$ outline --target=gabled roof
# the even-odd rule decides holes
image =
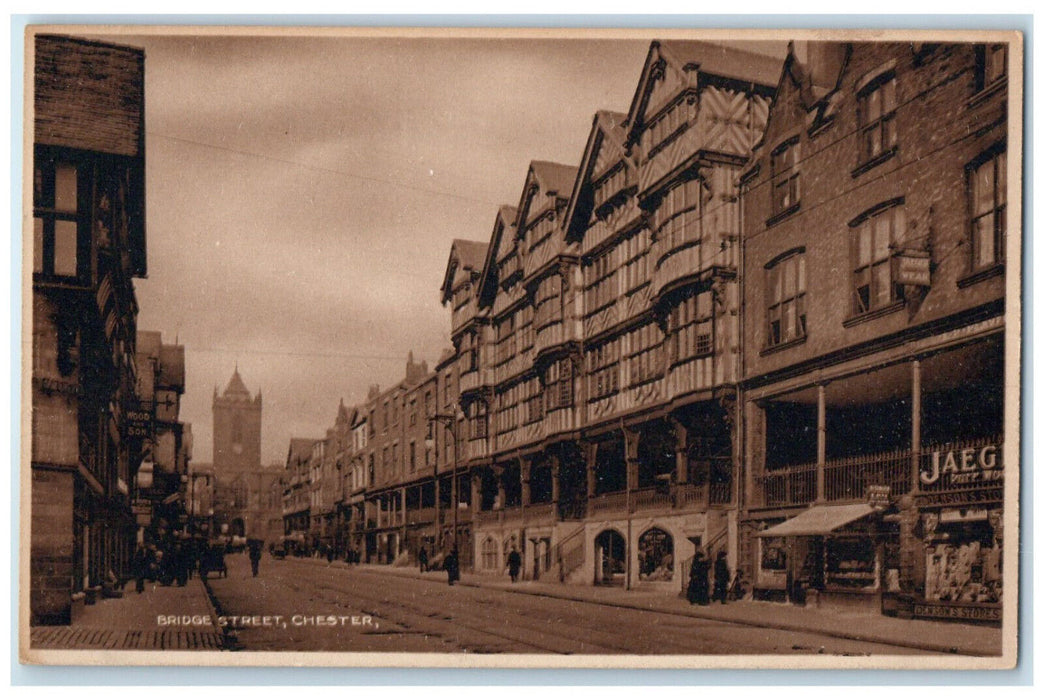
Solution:
[[[772,131],[773,122],[779,115],[777,105],[784,90],[792,89],[797,91],[801,105],[807,113],[806,122],[815,124],[827,117],[836,106],[837,91],[847,62],[850,45],[842,42],[811,41],[793,42],[788,43],[788,48],[773,96],[773,106],[769,110],[767,123],[761,138],[753,147],[757,151]],[[756,157],[747,172],[756,165]]]
[[[776,85],[779,77],[782,61],[774,57],[701,41],[652,41],[650,46],[637,88],[628,112],[627,122],[630,130],[643,127],[645,106],[657,73],[656,68],[661,59],[678,70],[685,72],[694,71],[723,78],[756,84],[768,88]]]
[[[544,161],[531,161],[525,180],[515,218],[516,236],[520,235],[518,230],[529,214],[529,204],[532,198],[532,191],[535,184],[539,192],[565,200],[571,194],[578,170],[577,166],[570,166],[562,164]]]
[[[513,236],[513,231],[517,214],[517,208],[507,205],[502,205],[499,209],[495,220],[490,242],[487,248],[486,256],[477,288],[480,308],[491,304],[498,282],[498,270],[497,266],[501,244],[507,231],[509,241]]]
[[[310,459],[314,445],[322,440],[311,438],[291,438],[288,452],[287,463],[295,460]]]
[[[545,161],[532,161],[530,168],[546,192],[556,194],[564,199],[571,190],[577,171],[578,167]]]
[[[782,63],[781,59],[767,55],[730,47],[703,42],[665,41],[661,43],[665,54],[696,68],[702,73],[770,86],[775,85],[778,79]]]
[[[591,195],[590,183],[593,177],[599,151],[605,139],[610,139],[623,151],[626,137],[625,127],[627,114],[605,110],[600,110],[595,114],[582,159],[575,180],[565,215],[567,238],[574,225],[579,226],[587,223],[586,219],[589,214],[589,206]],[[578,214],[585,217],[584,221],[573,221]]]
[[[487,244],[483,242],[459,239],[454,239],[451,245],[451,249],[441,290],[441,303],[446,304],[452,293],[453,284],[456,273],[458,267],[464,270],[469,271],[476,275],[480,274],[486,255]]]
[[[349,412],[344,403],[342,398],[339,403],[337,415],[335,421],[335,425],[348,425],[350,420]]]

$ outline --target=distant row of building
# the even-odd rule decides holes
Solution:
[[[783,60],[695,42],[652,42],[628,113],[598,112],[577,167],[533,161],[516,204],[495,211],[489,242],[453,241],[440,297],[451,309],[452,346],[432,369],[410,358],[403,381],[339,411],[325,438],[290,441],[284,478],[284,534],[298,541],[382,563],[410,563],[423,547],[435,559],[457,546],[464,565],[478,572],[501,572],[512,548],[522,553],[526,578],[679,590],[695,551],[726,552],[730,568],[760,597],[827,600],[926,617],[998,620],[1002,593],[1008,133],[1008,44],[794,42]]]
[[[185,388],[184,346],[164,342],[159,332],[138,330],[134,279],[146,276],[145,195],[144,57],[140,49],[53,35],[35,37],[33,184],[31,351],[24,354],[31,367],[30,459],[31,487],[29,594],[31,624],[68,624],[76,605],[94,601],[108,578],[128,579],[136,541],[164,544],[189,525],[185,507],[185,480],[192,449],[191,425],[179,421],[180,400]]]

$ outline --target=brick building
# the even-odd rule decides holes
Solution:
[[[743,180],[744,398],[746,461],[743,564],[760,594],[802,599],[810,589],[819,598],[870,606],[899,599],[906,613],[998,619],[1001,592],[1006,212],[1007,67],[1005,45],[815,42],[793,45],[787,57],[763,139]]]
[[[32,267],[32,404],[30,445],[32,509],[30,529],[30,611],[32,624],[69,623],[74,595],[100,584],[108,568],[124,573],[136,530],[129,499],[141,458],[141,436],[130,435],[128,413],[137,409],[135,360],[137,304],[132,279],[146,275],[144,152],[144,54],[140,49],[55,35],[36,35],[34,45],[33,204]]]

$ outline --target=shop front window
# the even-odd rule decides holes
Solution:
[[[643,581],[672,581],[674,569],[673,544],[673,538],[664,530],[657,528],[653,528],[640,535],[638,542],[639,572],[639,579]]]
[[[1002,598],[1002,518],[1000,509],[965,508],[944,510],[922,514],[922,522],[926,535],[926,565],[925,598],[930,601],[957,603],[999,604]]]
[[[825,543],[825,581],[828,586],[849,589],[864,589],[877,587],[877,561],[874,540],[865,536],[828,538]]]

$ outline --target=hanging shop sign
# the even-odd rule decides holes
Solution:
[[[928,251],[922,251],[908,250],[897,253],[892,259],[892,266],[893,278],[897,284],[922,287],[931,287],[931,260]]]
[[[135,437],[145,439],[151,438],[153,434],[153,414],[151,410],[138,406],[126,411],[125,415],[126,423],[126,433],[128,437]]]
[[[979,447],[958,448],[947,450],[937,450],[930,453],[927,466],[920,470],[920,481],[923,486],[938,489],[972,487],[1002,481],[1003,477],[1000,449],[998,445],[989,444]]]

